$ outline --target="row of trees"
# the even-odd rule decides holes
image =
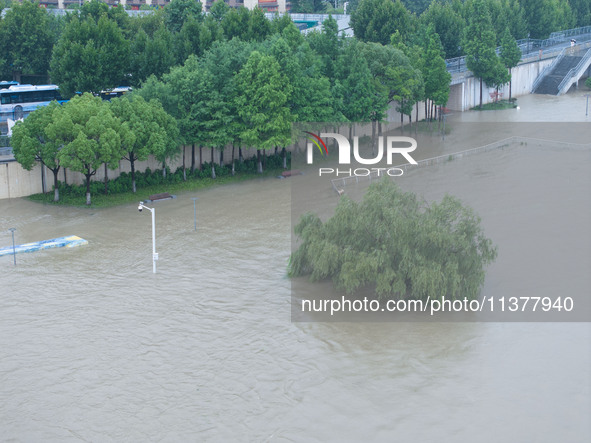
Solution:
[[[166,7],[140,17],[130,17],[122,7],[110,8],[99,0],[85,1],[79,10],[62,17],[53,15],[30,0],[15,2],[0,21],[0,78],[7,79],[21,75],[28,81],[41,84],[49,77],[61,87],[64,96],[70,96],[78,91],[98,91],[125,83],[137,87],[152,74],[158,77],[184,62],[189,55],[201,56],[216,41],[237,39],[261,42],[283,29],[285,18],[268,21],[261,10],[233,9],[220,0],[211,5],[210,14],[205,14],[200,3],[193,0],[172,0]],[[398,32],[400,38],[407,46],[422,45],[429,25],[440,38],[445,59],[466,53],[467,41],[464,37],[472,16],[475,0],[433,1],[419,17],[412,13],[399,0],[364,0],[350,3],[349,8],[354,10],[350,20],[356,36],[361,41],[389,44],[392,34]],[[591,22],[588,0],[484,0],[485,9],[494,30],[496,45],[500,44],[506,28],[515,39],[547,36],[549,32]]]
[[[37,109],[23,122],[16,125],[13,130],[12,145],[15,158],[25,169],[32,170],[37,160],[53,172],[54,178],[54,200],[59,201],[58,172],[63,168],[82,173],[86,179],[86,203],[91,205],[90,180],[101,167],[116,169],[122,159],[130,161],[133,189],[135,193],[135,161],[148,159],[149,154],[164,162],[178,150],[179,135],[176,121],[164,111],[160,103],[155,100],[148,102],[139,96],[120,98],[107,102],[87,93],[71,100],[63,105],[53,102],[48,106]]]
[[[210,147],[213,166],[216,149],[222,154],[225,146],[231,145],[240,152],[241,147],[257,148],[259,160],[263,150],[284,148],[292,142],[291,126],[292,122],[335,122],[342,125],[358,122],[372,122],[374,131],[378,130],[391,104],[395,103],[402,116],[410,116],[414,106],[419,100],[443,106],[448,100],[450,75],[446,72],[440,41],[430,27],[423,46],[387,45],[361,42],[339,36],[336,21],[330,18],[324,22],[323,31],[304,38],[290,21],[283,20],[281,31],[261,42],[240,40],[218,41],[200,57],[190,56],[183,66],[174,67],[160,78],[152,75],[136,93],[147,99],[158,98],[165,108],[179,123],[183,144],[192,145],[191,169],[195,168],[195,148]]]
[[[234,39],[217,41],[199,57],[191,54],[183,65],[174,67],[160,77],[153,75],[128,99],[119,99],[103,105],[89,95],[75,98],[62,107],[55,105],[33,112],[25,121],[14,128],[13,143],[16,158],[26,168],[31,168],[35,160],[43,162],[57,176],[60,166],[82,172],[89,181],[101,164],[114,165],[123,157],[131,162],[132,176],[135,162],[152,154],[162,161],[179,151],[178,145],[192,145],[191,171],[195,171],[196,148],[202,156],[203,147],[211,150],[211,175],[215,178],[215,163],[223,164],[223,149],[232,144],[232,166],[236,150],[240,159],[242,147],[257,148],[258,172],[263,170],[264,151],[283,149],[292,142],[292,122],[334,122],[341,124],[372,121],[374,130],[378,129],[391,103],[395,103],[402,114],[410,117],[414,104],[422,100],[445,105],[449,91],[449,79],[437,34],[429,27],[423,46],[408,47],[399,41],[396,46],[361,42],[339,36],[336,22],[333,18],[325,21],[323,31],[305,38],[288,18],[274,22],[277,32],[262,41]],[[102,123],[101,128],[112,129],[108,144],[90,142],[86,152],[94,160],[74,162],[68,143],[79,139],[84,120],[71,120],[83,116],[87,118],[100,113],[112,123]],[[156,134],[149,128],[155,118],[141,118],[142,113],[154,113],[152,99],[158,99],[158,108],[170,117],[159,116],[160,121],[177,121],[179,136],[171,136],[170,130]],[[56,137],[54,121],[70,121]],[[127,149],[129,134],[134,134],[135,149]],[[96,138],[98,132],[83,134],[88,140]],[[173,126],[157,122],[155,128]],[[97,23],[108,19],[104,14]]]
[[[352,4],[351,24],[357,38],[366,41],[388,43],[392,34],[398,30],[405,41],[411,41],[417,36],[422,34],[427,26],[432,25],[442,41],[446,59],[467,54],[464,35],[472,17],[475,0],[436,0],[427,2],[429,6],[418,16],[412,13],[420,2],[412,6],[408,2],[397,0],[363,0]],[[484,0],[484,11],[492,24],[497,45],[501,45],[501,40],[506,28],[516,40],[529,37],[539,39],[547,38],[551,32],[591,24],[591,5],[588,0]]]

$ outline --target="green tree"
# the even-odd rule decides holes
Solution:
[[[322,62],[322,74],[326,76],[334,83],[336,72],[336,63],[342,49],[342,40],[339,38],[337,21],[330,15],[323,23],[321,32],[312,32],[308,34],[307,39],[311,48],[319,55]]]
[[[121,125],[119,120],[112,115],[107,103],[88,93],[74,98],[62,106],[63,112],[56,113],[52,122],[46,128],[47,135],[57,144],[62,146],[58,156],[60,164],[64,167],[82,173],[86,179],[86,204],[91,205],[90,184],[91,178],[104,163],[111,169],[117,168],[122,157],[121,144]]]
[[[378,84],[374,80],[368,65],[367,61],[363,56],[361,50],[361,43],[352,40],[345,48],[338,62],[337,71],[337,78],[342,89],[342,102],[343,106],[342,111],[348,122],[351,134],[354,123],[365,122],[371,121],[374,116],[374,110]]]
[[[161,26],[150,36],[147,32],[140,28],[135,35],[131,44],[130,57],[130,66],[131,82],[135,87],[139,87],[150,75],[154,75],[159,78],[168,71],[175,63],[175,55],[170,49],[173,44],[173,39],[172,35],[162,23]]]
[[[49,15],[45,9],[39,7],[38,3],[26,0],[21,3],[14,2],[4,18],[0,20],[0,78],[11,79],[15,77],[20,80],[20,75],[31,76],[39,76],[46,79],[48,72],[52,49],[57,37],[54,17]]]
[[[39,108],[33,112],[22,122],[18,122],[13,129],[11,140],[14,156],[24,169],[31,170],[35,165],[36,160],[51,170],[54,176],[54,201],[59,201],[58,177],[58,173],[61,167],[58,155],[61,147],[60,143],[50,137],[47,133],[46,129],[53,119],[53,113],[61,111],[61,106],[56,102],[52,102],[47,106]]]
[[[359,3],[358,8],[351,15],[350,24],[354,31],[356,37],[363,41],[371,41],[381,43],[385,45],[389,43],[391,35],[398,31],[405,41],[412,30],[412,18],[409,12],[399,0],[364,0]]]
[[[91,16],[81,21],[75,15],[66,26],[64,32],[53,50],[51,62],[51,77],[60,87],[61,92],[64,97],[70,97],[76,92],[93,92],[97,93],[102,90],[115,87],[125,82],[129,69],[129,46],[116,22],[108,19],[106,15],[102,15],[97,22]]]
[[[139,94],[112,99],[110,103],[110,110],[121,122],[120,140],[124,159],[130,162],[132,181],[132,191],[136,193],[135,168],[135,162],[145,160],[151,155],[161,159],[166,152],[169,139],[178,142],[178,130],[176,130],[176,121],[172,118],[172,123],[168,123],[170,118],[157,100],[145,101]]]
[[[569,4],[567,0],[520,0],[524,13],[530,35],[530,37],[540,39],[548,37],[551,32],[563,30],[571,28],[575,21]]]
[[[490,239],[486,238],[480,225],[480,218],[469,208],[453,197],[446,195],[440,203],[436,202],[429,206],[420,203],[414,194],[402,192],[392,181],[383,180],[371,185],[362,202],[357,203],[347,197],[341,198],[333,216],[323,223],[317,215],[309,213],[302,217],[294,230],[301,243],[299,247],[290,257],[289,272],[291,277],[307,275],[314,281],[331,279],[337,287],[351,293],[365,287],[373,288],[379,298],[391,297],[421,299],[462,298],[476,298],[484,282],[485,274],[484,267],[496,259],[497,251]]]
[[[569,0],[569,3],[572,9],[575,21],[575,26],[581,27],[591,24],[591,3],[587,0]]]
[[[227,3],[222,0],[215,0],[210,8],[210,14],[215,21],[221,22],[224,18],[229,12],[230,8]]]
[[[586,80],[585,85],[589,88],[591,89],[591,77],[588,77]]]
[[[482,92],[483,78],[489,73],[495,70],[498,63],[498,58],[496,54],[496,39],[494,31],[490,21],[489,12],[483,0],[474,0],[472,4],[467,26],[465,29],[463,44],[466,55],[466,62],[468,67],[480,81],[480,107],[482,107]]]
[[[511,98],[512,86],[511,75],[511,71],[513,67],[517,66],[517,65],[521,59],[522,55],[521,51],[518,46],[516,41],[510,33],[509,28],[506,28],[501,41],[501,46],[500,57],[503,64],[509,71],[509,101]]]
[[[91,0],[89,1],[84,1],[80,9],[79,17],[82,21],[91,18],[96,22],[104,15],[106,15],[108,19],[114,21],[121,30],[126,38],[131,37],[131,19],[121,4],[115,7],[109,7],[107,4],[100,0]]]
[[[451,58],[460,56],[460,45],[463,29],[465,25],[464,18],[453,9],[451,2],[441,2],[436,0],[431,3],[426,11],[421,14],[420,19],[423,24],[428,26],[429,24],[433,25],[435,32],[439,35],[445,54],[445,58]]]
[[[432,101],[435,105],[444,106],[446,105],[449,97],[451,76],[447,70],[444,58],[443,57],[444,53],[438,36],[434,31],[431,25],[427,28],[427,40],[424,53],[423,74],[425,89],[424,93],[426,98]]]
[[[192,19],[199,21],[203,20],[202,3],[195,0],[172,0],[166,7],[164,10],[164,19],[166,27],[172,32],[180,32],[180,31],[187,20]]]
[[[217,41],[210,50],[206,52],[201,60],[201,66],[206,73],[204,86],[206,89],[203,106],[198,105],[196,117],[207,122],[203,132],[212,134],[206,138],[215,142],[215,146],[221,150],[226,144],[232,144],[232,171],[234,171],[235,148],[240,146],[243,127],[236,101],[236,91],[234,79],[234,75],[242,69],[252,50],[252,44],[236,39],[226,42]],[[212,163],[212,175],[215,174],[215,168]]]
[[[285,76],[281,74],[279,64],[272,56],[263,55],[258,51],[253,51],[244,66],[235,77],[236,97],[236,107],[242,123],[241,139],[246,146],[257,147],[258,172],[262,174],[261,150],[268,150],[280,146],[285,146],[289,144],[291,137],[291,113],[287,105],[292,89]]]

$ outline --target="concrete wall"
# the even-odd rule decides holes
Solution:
[[[48,169],[38,164],[30,171],[24,170],[17,161],[3,161],[0,156],[0,199],[22,197],[43,192],[43,179],[45,183],[45,192],[51,192],[53,187],[53,173]],[[395,109],[395,103],[388,110],[386,122],[382,124],[382,132],[400,127],[400,115]],[[136,171],[143,171],[148,167],[152,170],[161,169],[162,165],[152,157],[145,161],[135,162]],[[118,169],[106,171],[110,180],[117,177],[123,172],[130,172],[130,162],[122,160]],[[66,170],[67,184],[85,184],[85,177],[80,173]],[[169,169],[173,172],[183,164],[182,150],[180,155],[174,159],[167,162]],[[184,146],[186,168],[190,169],[192,150],[191,146]],[[105,172],[102,166],[92,178],[93,181],[104,181]],[[211,162],[211,149],[205,147],[202,151],[203,155],[203,162]],[[358,129],[357,135],[371,135],[371,124]],[[224,164],[231,163],[232,148],[228,147],[224,152]],[[256,155],[256,149],[243,149],[243,157],[248,158]],[[421,101],[418,105],[420,120],[425,118],[424,105]],[[195,148],[195,158],[196,168],[199,164],[199,149]],[[59,173],[59,180],[64,182],[64,172],[62,168]],[[216,163],[219,163],[219,153],[216,149],[214,154]],[[413,123],[416,117],[416,105],[412,114]],[[408,125],[408,117],[405,116],[404,123]],[[235,156],[238,157],[238,151],[236,147]]]
[[[38,164],[30,171],[24,170],[17,161],[0,161],[0,199],[22,197],[43,192],[43,173],[45,178],[45,192],[51,192],[53,187],[53,173],[46,168]],[[134,163],[137,171],[143,171],[148,167],[153,170],[162,168],[162,164],[152,157],[147,160]],[[85,177],[80,173],[66,170],[67,184],[85,184]],[[119,169],[107,171],[109,179],[117,178],[122,172],[130,172],[130,163],[125,160],[121,160]],[[182,152],[176,159],[166,162],[172,173],[183,164]],[[191,165],[191,146],[185,146],[185,163],[188,170]],[[96,181],[104,181],[105,173],[103,166],[91,180]],[[203,162],[211,162],[211,150],[205,147],[202,151],[203,155]],[[224,164],[230,163],[233,148],[229,147],[224,152]],[[256,156],[256,149],[242,149],[244,158]],[[199,167],[199,149],[195,148],[196,166]],[[214,155],[215,162],[219,164],[219,151],[215,150]],[[59,173],[59,180],[64,182],[64,172],[62,168]],[[238,151],[236,147],[235,156],[238,157]]]
[[[462,82],[451,86],[450,91],[450,95],[447,107],[456,111],[465,111],[479,105],[480,101],[480,80],[475,77],[471,76],[465,78]],[[534,82],[545,67],[551,64],[554,58],[544,60],[524,63],[512,69],[512,97],[530,94]],[[489,94],[495,92],[495,89],[483,84],[483,103],[489,103],[494,101]],[[509,83],[499,90],[503,99],[509,99]]]

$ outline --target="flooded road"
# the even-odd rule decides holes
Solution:
[[[591,440],[591,325],[587,323],[294,323],[290,322],[290,282],[285,275],[290,249],[290,180],[265,179],[180,195],[177,199],[156,203],[157,274],[152,274],[150,213],[138,213],[137,204],[102,210],[48,207],[20,199],[0,201],[0,246],[10,245],[9,227],[16,227],[17,244],[73,234],[89,240],[88,246],[18,255],[15,268],[11,256],[0,257],[0,428],[3,441],[167,441],[426,442],[579,442]],[[480,212],[485,230],[499,245],[499,260],[489,268],[483,294],[514,290],[533,297],[550,284],[550,291],[589,291],[591,202],[585,196],[591,188],[589,152],[547,150],[539,157],[527,149],[496,155],[475,156],[411,173],[403,187],[437,200],[446,191],[457,193]],[[554,115],[552,109],[570,98],[521,97],[519,115]],[[556,192],[541,199],[531,183],[543,183],[544,174],[556,164],[566,165],[548,185]],[[564,264],[553,273],[539,274],[547,241]],[[462,121],[499,119],[498,113],[467,113],[455,117]],[[193,197],[197,195],[197,232],[193,232]],[[571,121],[583,121],[569,104],[559,116],[571,109]],[[565,237],[556,236],[556,225],[565,223]],[[560,208],[545,208],[544,199],[561,203]],[[524,192],[532,198],[525,205],[519,201]]]

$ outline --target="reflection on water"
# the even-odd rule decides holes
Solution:
[[[0,247],[10,244],[9,227],[16,227],[17,243],[75,234],[89,240],[89,246],[19,255],[16,268],[10,256],[0,258],[0,424],[3,440],[28,441],[423,441],[496,442],[500,441],[579,442],[591,439],[590,351],[591,329],[589,323],[453,323],[446,324],[290,323],[290,282],[284,273],[290,249],[290,180],[267,179],[199,192],[197,207],[197,232],[193,232],[193,193],[156,204],[158,274],[151,274],[151,221],[148,213],[138,214],[137,204],[102,210],[51,207],[20,200],[0,201]],[[486,191],[487,197],[508,203],[503,212],[476,207],[492,236],[505,236],[512,207],[519,204],[505,188],[465,190],[464,199]],[[590,165],[577,156],[576,164],[564,159],[565,174],[585,187],[590,183],[581,172]],[[591,250],[588,233],[581,244],[565,244],[560,254],[590,260]],[[509,253],[515,256],[513,276],[529,272],[523,257],[533,259],[523,248],[532,246],[525,240]],[[500,260],[487,277],[487,284],[511,285]],[[441,184],[434,174],[413,183],[436,198]],[[575,214],[589,214],[589,201],[572,201],[565,194],[563,212],[571,202]],[[472,176],[504,175],[485,162],[470,169]],[[552,225],[541,219],[553,210],[533,205],[540,233]],[[549,277],[559,292],[562,281],[574,278],[565,267]],[[527,240],[528,219],[515,220]],[[455,184],[466,181],[458,159]]]

